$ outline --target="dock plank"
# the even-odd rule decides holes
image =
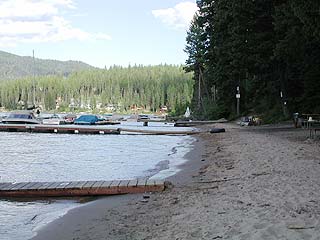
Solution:
[[[137,182],[139,182],[135,179],[136,180],[130,180],[130,181],[127,186],[130,187],[136,187],[137,186]]]
[[[105,182],[103,181],[98,181],[91,187],[94,188],[98,188]]]
[[[101,188],[109,188],[113,181],[104,181],[100,187]]]
[[[44,182],[37,182],[36,184],[32,186],[32,190],[37,190],[41,187],[43,186]]]
[[[146,182],[148,178],[140,178],[142,179],[138,179],[137,184],[137,186],[142,187],[144,187],[146,184]]]
[[[57,189],[55,188],[59,186],[61,182],[54,182],[54,183],[46,188],[47,189]]]
[[[88,181],[84,184],[86,185],[83,185],[82,189],[86,188],[90,188],[97,182],[95,181]]]
[[[29,182],[29,183],[19,189],[24,190],[29,189],[33,189],[33,186],[38,183],[33,182]]]
[[[13,186],[12,187],[10,190],[11,191],[18,190],[22,187],[28,184],[28,182],[20,182],[22,183],[18,183]]]
[[[12,183],[10,184],[9,184],[5,186],[2,187],[1,191],[8,191],[9,190],[13,187],[19,183]]]
[[[62,182],[59,184],[60,185],[55,188],[58,189],[64,189],[69,187],[67,186],[71,184],[71,182],[70,182]]]
[[[111,188],[114,187],[118,187],[121,181],[116,180],[118,181],[113,181],[110,185],[109,187]]]
[[[155,179],[154,181],[154,185],[163,185],[164,183],[164,181],[163,180]]]
[[[81,189],[87,182],[88,181],[78,181],[74,183],[70,185],[69,184],[69,188]]]
[[[122,180],[119,185],[119,187],[127,187],[129,182],[131,181],[129,180]]]
[[[43,186],[38,187],[38,190],[49,189],[50,189],[51,186],[55,184],[55,182],[45,182],[41,185]]]
[[[149,179],[147,180],[145,185],[148,186],[154,186],[155,185],[155,181],[153,179]]]
[[[12,183],[6,183],[2,185],[1,186],[0,190],[5,190],[12,186],[14,184]]]

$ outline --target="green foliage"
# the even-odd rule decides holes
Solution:
[[[185,107],[190,104],[193,92],[193,86],[192,73],[185,73],[181,66],[163,65],[157,66],[137,66],[125,68],[116,66],[103,70],[96,69],[87,71],[75,72],[68,77],[50,76],[37,77],[35,80],[29,77],[21,79],[6,81],[0,81],[0,100],[1,106],[10,109],[15,109],[18,102],[24,101],[24,107],[33,104],[33,91],[35,94],[35,104],[47,110],[54,110],[58,104],[60,111],[74,109],[80,111],[91,111],[96,112],[109,108],[110,111],[127,112],[134,107],[138,107],[145,111],[155,111],[159,110],[161,106],[166,106],[173,112],[180,112],[180,109]]]
[[[186,63],[186,70],[193,70],[195,82],[193,105],[199,118],[231,117],[236,115],[236,89],[239,85],[241,94],[240,105],[240,110],[243,114],[252,113],[276,115],[280,118],[283,113],[302,111],[314,112],[319,111],[320,86],[319,82],[320,70],[319,66],[320,60],[320,5],[318,1],[308,0],[304,1],[296,0],[284,0],[280,1],[268,0],[218,0],[214,1],[208,0],[198,0],[199,11],[195,17],[188,32],[186,48],[189,57]],[[282,91],[282,98],[279,96]]]

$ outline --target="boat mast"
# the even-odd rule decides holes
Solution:
[[[36,76],[35,69],[35,64],[34,49],[33,52],[33,84],[32,82],[33,88],[33,105],[35,108],[35,74]]]

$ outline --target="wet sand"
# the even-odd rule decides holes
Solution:
[[[40,231],[36,239],[113,239],[117,240],[132,239],[288,239],[320,239],[320,141],[306,140],[307,132],[286,126],[254,127],[242,127],[232,124],[217,124],[216,127],[226,127],[226,133],[214,134],[205,133],[200,135],[194,149],[188,156],[190,160],[183,166],[183,171],[170,179],[175,185],[162,193],[149,194],[145,200],[142,195],[128,195],[100,199],[85,206],[73,210],[63,217],[55,221]],[[213,126],[207,126],[207,130]]]

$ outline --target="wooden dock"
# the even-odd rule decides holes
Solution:
[[[0,198],[27,198],[31,197],[35,198],[39,197],[63,197],[86,196],[97,196],[135,193],[154,192],[164,191],[165,185],[164,181],[159,180],[141,179],[136,179],[134,180],[101,181],[80,181],[58,182],[32,182],[10,183],[5,183],[7,182],[0,183]]]
[[[155,135],[188,135],[197,134],[200,132],[194,131],[173,131],[151,130],[143,129],[121,128],[110,128],[102,126],[98,126],[70,125],[54,125],[32,124],[0,124],[0,131],[11,132],[21,132],[40,133],[44,133],[67,134],[112,134],[129,133]]]
[[[220,123],[224,123],[228,122],[228,121],[224,119],[219,119],[221,120],[205,121],[179,121],[175,122],[174,126],[177,127],[191,127],[201,125],[213,124]]]
[[[53,125],[33,124],[0,124],[0,131],[13,132],[24,132],[41,133],[74,134],[120,134],[120,133],[119,129],[112,129],[101,126],[94,126],[72,125]]]
[[[158,120],[150,119],[137,119],[137,122],[142,122],[143,124],[143,126],[148,126],[148,123],[152,122],[155,123],[168,123],[168,121],[164,119],[156,119]]]
[[[119,129],[120,132],[131,133],[138,133],[152,135],[191,135],[198,134],[201,132],[197,131],[164,131],[156,130],[138,129],[120,128]]]

